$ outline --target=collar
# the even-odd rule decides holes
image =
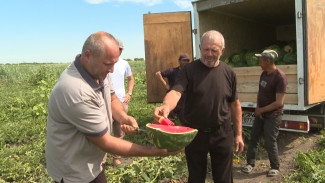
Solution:
[[[99,85],[91,76],[83,67],[80,63],[79,61],[81,56],[81,54],[78,54],[75,59],[74,64],[80,74],[83,78],[94,90],[98,90],[103,88],[103,82],[104,84],[103,80],[100,80],[99,83]]]

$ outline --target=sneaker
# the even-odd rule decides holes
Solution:
[[[252,172],[253,168],[253,166],[249,164],[248,164],[244,167],[243,167],[241,171],[248,174]]]
[[[268,177],[272,177],[280,175],[279,174],[279,170],[275,169],[270,169],[267,174]]]

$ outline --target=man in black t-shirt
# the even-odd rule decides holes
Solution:
[[[157,124],[160,116],[168,116],[169,112],[175,107],[182,94],[186,92],[184,115],[186,120],[186,126],[198,129],[198,133],[194,139],[185,149],[187,163],[189,175],[188,180],[189,183],[205,183],[207,165],[207,155],[210,154],[212,171],[214,182],[218,182],[229,183],[233,182],[232,172],[233,144],[234,136],[230,120],[232,120],[235,132],[235,137],[236,153],[242,153],[244,146],[242,135],[242,115],[240,103],[237,96],[236,87],[236,76],[233,70],[226,64],[219,60],[225,49],[225,42],[221,33],[213,30],[203,34],[200,45],[201,58],[184,66],[177,78],[175,84],[166,95],[162,106],[158,107],[154,110],[154,119]]]
[[[264,134],[264,144],[265,148],[268,153],[271,168],[266,175],[271,176],[277,176],[279,173],[279,169],[280,165],[278,155],[277,141],[277,137],[279,133],[279,129],[281,124],[284,102],[284,98],[286,91],[287,83],[287,79],[284,73],[280,69],[276,67],[275,60],[278,56],[277,52],[273,50],[265,50],[260,54],[255,54],[259,59],[259,64],[263,71],[260,78],[259,85],[259,89],[257,101],[257,106],[255,110],[256,117],[252,129],[250,142],[248,147],[247,156],[247,165],[241,170],[245,173],[251,173],[255,165],[255,161],[256,157],[259,138]]]
[[[190,56],[189,58],[188,54],[181,54],[179,57],[178,62],[179,60],[179,66],[174,68],[171,68],[164,70],[156,72],[156,75],[157,77],[161,82],[167,90],[168,93],[173,86],[174,86],[176,79],[177,76],[179,72],[182,68],[184,66],[190,62]],[[183,125],[185,123],[184,112],[184,106],[185,94],[183,94],[181,98],[177,104],[176,108],[171,111],[168,116],[168,117],[171,121],[175,121],[175,120],[176,114]],[[162,78],[164,77],[168,79],[168,83]]]

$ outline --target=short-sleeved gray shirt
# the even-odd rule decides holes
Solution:
[[[65,183],[74,182],[90,182],[102,171],[101,162],[105,154],[100,148],[86,138],[86,136],[103,136],[107,131],[111,131],[112,116],[111,111],[111,95],[115,92],[108,77],[98,84],[83,68],[79,62],[79,56],[77,56],[75,61],[63,72],[51,93],[48,105],[47,138],[46,141],[46,158],[47,170],[49,174],[54,180],[59,182],[63,178]]]

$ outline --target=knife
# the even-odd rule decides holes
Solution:
[[[137,132],[147,132],[145,131],[147,130],[143,129],[137,127],[133,129]]]
[[[134,127],[130,125],[127,125],[128,127],[132,129],[136,132],[138,133],[139,132],[146,132],[146,130],[145,129],[141,129],[138,127]]]

